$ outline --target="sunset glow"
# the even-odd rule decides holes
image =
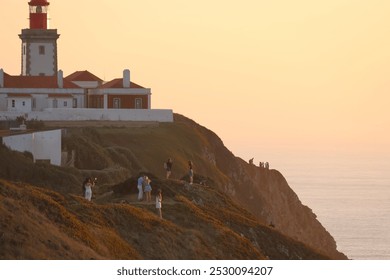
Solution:
[[[389,94],[390,84],[390,40],[388,33],[390,26],[390,2],[381,0],[367,1],[339,0],[317,1],[305,0],[245,1],[179,1],[175,0],[159,1],[98,1],[52,0],[50,6],[50,28],[58,29],[58,64],[67,76],[76,70],[87,70],[107,81],[122,75],[122,70],[129,67],[133,81],[153,90],[153,108],[171,108],[176,112],[187,116],[215,131],[235,154],[244,158],[255,153],[260,156],[264,149],[300,147],[311,149],[389,152],[390,132]],[[20,31],[28,26],[28,1],[3,0],[0,16],[2,22],[0,29],[1,37],[0,67],[8,74],[20,74]]]

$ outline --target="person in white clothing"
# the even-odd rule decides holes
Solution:
[[[93,184],[91,178],[88,178],[87,182],[85,184],[85,199],[88,199],[86,200],[91,201],[92,197],[92,188]]]
[[[156,197],[156,206],[157,212],[161,220],[162,218],[162,194],[161,189],[159,189],[157,194]]]

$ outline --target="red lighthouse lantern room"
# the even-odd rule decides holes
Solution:
[[[32,0],[28,3],[30,7],[30,29],[47,29],[47,15],[49,3],[45,0]]]

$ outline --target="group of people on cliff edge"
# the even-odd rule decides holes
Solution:
[[[147,202],[151,202],[151,193],[152,189],[151,184],[152,181],[146,175],[142,175],[138,178],[137,182],[138,196],[138,201],[143,201],[143,196],[145,192],[145,201]],[[157,213],[161,219],[162,217],[162,193],[161,189],[158,189],[155,202],[156,204]]]
[[[141,175],[137,180],[138,197],[138,201],[143,201],[145,195],[145,202],[151,202],[151,194],[152,190],[151,181],[149,177],[145,175]],[[87,177],[82,184],[83,188],[83,195],[86,200],[91,201],[92,197],[92,189],[97,182],[97,178]],[[157,213],[161,219],[162,217],[162,189],[158,189],[156,197],[156,205]],[[166,172],[166,179],[169,179],[172,173],[173,161],[170,157],[164,164],[164,168]],[[189,184],[193,184],[194,171],[193,170],[193,164],[190,159],[188,162],[188,168]]]
[[[259,162],[259,166],[260,168],[269,170],[269,162]],[[250,166],[251,165],[254,165],[254,158],[251,158],[249,161]]]
[[[167,158],[169,159],[165,162],[164,163],[164,168],[166,171],[166,179],[169,179],[172,173],[172,169],[173,163],[172,158]],[[193,184],[194,173],[193,168],[193,163],[190,159],[188,162],[188,164],[189,172],[188,170],[189,182],[191,184]]]

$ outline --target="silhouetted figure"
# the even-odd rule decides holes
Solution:
[[[265,162],[265,167],[268,171],[269,169],[269,162]]]
[[[254,165],[253,160],[254,162],[254,158],[253,158],[249,160],[249,164],[252,165]]]
[[[166,179],[169,179],[170,175],[171,175],[173,162],[171,158],[170,157],[164,165],[166,172]]]
[[[264,162],[260,162],[259,165],[260,168],[264,168]]]
[[[189,169],[189,174],[188,172],[189,178],[189,183],[192,184],[193,184],[193,180],[194,174],[193,169],[193,165],[192,161],[188,161]]]

